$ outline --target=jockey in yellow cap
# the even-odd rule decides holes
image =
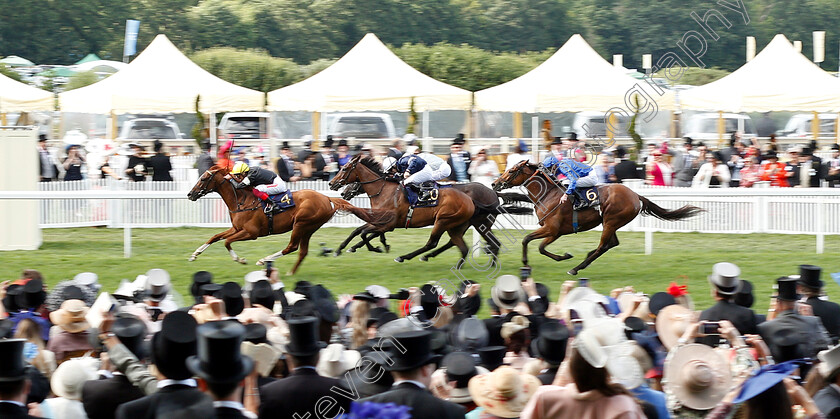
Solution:
[[[225,178],[231,180],[235,188],[239,189],[248,186],[252,186],[254,195],[263,201],[266,205],[265,212],[269,213],[274,209],[274,204],[268,196],[285,193],[288,189],[284,181],[278,175],[271,171],[257,167],[250,168],[247,163],[241,162],[237,162],[231,171]]]

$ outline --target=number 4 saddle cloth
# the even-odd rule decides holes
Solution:
[[[291,208],[295,206],[293,199],[292,192],[288,190],[283,193],[274,195],[270,195],[270,199],[274,202],[274,208],[272,212],[273,214],[280,213]]]
[[[577,211],[592,207],[596,207],[600,205],[600,198],[599,193],[598,186],[590,187],[576,191],[577,199],[574,205],[573,210]]]

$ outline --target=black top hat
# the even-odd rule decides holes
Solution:
[[[385,365],[385,369],[389,371],[409,371],[426,365],[432,363],[439,363],[441,356],[435,354],[432,350],[432,333],[426,330],[397,333],[392,338],[399,343],[401,347],[398,351],[390,340],[384,348],[395,362],[390,365]]]
[[[470,317],[461,321],[453,331],[452,340],[454,346],[458,349],[473,352],[487,345],[489,338],[489,332],[483,321],[474,317]]]
[[[368,291],[365,291],[358,293],[351,298],[354,300],[364,301],[368,302],[373,303],[377,301],[377,299]]]
[[[537,293],[541,298],[548,299],[550,292],[549,288],[544,284],[542,283],[536,283],[535,286]]]
[[[25,310],[32,309],[36,309],[42,305],[46,299],[46,293],[43,289],[43,282],[38,279],[33,279],[26,282],[21,289],[21,294],[16,297],[17,306],[21,309]]]
[[[227,282],[222,285],[219,298],[225,302],[225,309],[228,316],[235,316],[241,313],[244,308],[244,300],[241,292],[241,287],[235,282]]]
[[[633,316],[629,316],[624,320],[625,328],[625,334],[628,339],[632,339],[632,335],[635,333],[639,333],[647,329],[647,325],[645,323],[641,318]]]
[[[811,148],[810,147],[806,147],[802,149],[801,155],[804,156],[812,156],[813,154],[813,152]]]
[[[256,344],[265,343],[269,343],[267,339],[267,328],[263,325],[259,323],[253,323],[245,325],[246,333],[245,331],[244,340]]]
[[[566,346],[569,336],[569,330],[558,322],[548,322],[540,326],[538,337],[531,342],[531,350],[535,356],[542,359],[552,365],[560,365],[565,358],[566,350]]]
[[[220,292],[222,288],[222,284],[213,283],[208,284],[200,286],[201,296],[216,296]]]
[[[0,341],[0,359],[4,360],[0,364],[0,382],[9,382],[23,380],[26,376],[25,364],[23,356],[23,348],[26,340],[22,339],[4,339]]]
[[[187,366],[194,374],[211,383],[234,383],[242,380],[253,370],[254,362],[250,357],[241,355],[241,346],[245,333],[245,327],[237,322],[224,321],[220,322],[210,322],[203,324],[197,328],[198,341],[197,348],[197,355],[189,357],[186,362]]]
[[[778,157],[777,152],[774,150],[770,150],[765,154],[764,158],[767,159],[777,159]]]
[[[8,319],[0,319],[0,339],[4,339],[12,337],[12,331],[15,326],[15,323]]]
[[[16,312],[20,310],[20,308],[17,303],[17,296],[22,295],[22,286],[18,284],[13,284],[8,286],[6,293],[6,295],[3,299],[3,304],[7,312]]]
[[[388,311],[383,313],[376,318],[377,327],[381,327],[389,322],[396,320],[399,318],[396,314],[390,311]]]
[[[151,355],[152,361],[163,375],[170,379],[179,380],[190,378],[192,374],[187,368],[185,362],[188,357],[196,354],[196,331],[197,323],[194,317],[185,312],[179,311],[174,311],[167,314],[162,321],[161,331],[154,335],[151,342]]]
[[[821,289],[825,283],[820,279],[821,273],[821,269],[819,266],[811,265],[800,265],[799,267],[800,275],[798,283],[809,288],[816,289]]]
[[[281,150],[290,149],[290,146],[288,141],[283,141],[281,145]]]
[[[199,297],[203,296],[201,289],[203,285],[212,283],[213,276],[211,272],[205,271],[197,271],[192,275],[193,282],[190,288],[191,295],[195,297]]]
[[[344,139],[340,139],[338,143],[338,147],[344,146],[348,146],[348,144],[347,140]]]
[[[787,277],[781,277],[777,279],[778,287],[778,294],[777,299],[783,301],[796,301],[798,297],[796,289],[798,278],[794,277]]]
[[[478,374],[474,357],[470,353],[458,351],[450,353],[443,359],[442,363],[446,370],[447,381],[456,381],[455,388],[466,388],[471,378]]]
[[[62,296],[62,300],[64,301],[72,299],[85,300],[85,296],[81,288],[77,286],[73,285],[68,285],[61,290]]]
[[[317,316],[323,321],[329,323],[334,323],[338,321],[340,316],[339,310],[336,304],[335,299],[328,289],[326,289],[322,284],[317,284],[311,288],[309,297],[317,312]]]
[[[578,136],[576,132],[569,132],[568,135],[569,133],[568,139],[571,141],[576,141],[578,140]]]
[[[301,281],[297,281],[295,285],[294,292],[305,295],[308,299],[309,296],[310,290],[311,289],[313,285],[312,283],[308,281],[303,280]]]
[[[421,294],[420,303],[427,317],[432,318],[436,315],[437,307],[441,306],[440,295],[439,289],[430,284],[425,284],[420,288]]]
[[[305,299],[301,299],[294,303],[290,308],[289,318],[295,318],[314,317],[319,320],[317,311],[314,305],[311,300]]]
[[[332,136],[328,136],[326,140],[325,140],[323,144],[324,148],[332,148],[334,143],[334,141],[332,138]]]
[[[831,150],[836,150],[834,151],[840,150],[840,144],[832,144],[831,146]]]
[[[754,301],[753,291],[753,287],[750,281],[745,280],[741,279],[741,288],[735,296],[733,302],[738,305],[749,308],[753,305]]]
[[[271,310],[274,310],[275,299],[274,292],[269,282],[265,280],[260,280],[253,284],[253,287],[250,293],[250,301],[252,305],[258,304]]]
[[[690,137],[686,137],[688,136],[684,137],[683,136],[684,144],[688,145],[692,145],[693,143],[693,139]]]
[[[562,144],[562,138],[560,137],[553,137],[553,139],[551,143],[553,145],[558,145]]]
[[[130,351],[139,359],[144,359],[146,355],[143,343],[147,333],[147,329],[143,321],[134,316],[125,314],[115,319],[113,324],[111,330],[120,341]]]
[[[650,313],[654,315],[658,315],[658,312],[663,308],[670,305],[676,304],[675,298],[671,295],[665,292],[658,292],[651,296],[648,304]]]
[[[490,371],[492,371],[504,364],[504,359],[507,349],[505,346],[489,346],[478,350],[478,353],[481,360],[481,365],[488,369]]]
[[[294,356],[311,356],[317,354],[323,348],[327,346],[318,340],[319,333],[318,331],[319,319],[312,316],[305,316],[307,317],[294,318],[287,321],[289,329],[289,343],[286,347],[288,353]]]

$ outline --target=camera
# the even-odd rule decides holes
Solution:
[[[709,336],[720,335],[720,322],[701,322],[700,327],[700,333]]]
[[[521,267],[520,270],[520,277],[523,281],[531,277],[531,268],[526,266],[527,267]]]

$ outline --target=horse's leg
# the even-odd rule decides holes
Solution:
[[[442,235],[446,231],[451,228],[450,224],[439,220],[434,226],[427,242],[424,246],[412,252],[394,259],[395,261],[400,263],[413,258],[420,254],[433,249],[437,246]]]
[[[308,254],[309,243],[312,233],[313,232],[308,232],[301,235],[299,241],[298,258],[292,269],[286,275],[294,275],[298,269],[301,264],[303,260]]]
[[[258,237],[251,234],[251,233],[245,230],[239,230],[234,233],[226,238],[225,242],[225,246],[234,261],[243,264],[247,263],[245,259],[238,256],[231,246],[231,243],[239,241],[248,240],[253,240]]]
[[[366,246],[368,251],[374,252],[381,253],[381,249],[377,250],[371,245],[370,241],[380,233],[374,231],[370,231],[374,228],[369,223],[365,227],[365,231],[362,232],[360,241],[354,245],[353,244],[352,248],[348,251],[352,253],[354,252],[363,246]]]
[[[464,234],[470,225],[469,224],[465,224],[457,228],[449,231],[450,238],[450,242],[457,246],[461,253],[461,258],[458,262],[455,268],[459,270],[466,260],[467,255],[469,252],[469,248],[464,240]]]
[[[540,253],[546,256],[551,258],[556,261],[560,261],[572,258],[573,257],[571,254],[567,253],[561,256],[550,252],[545,248],[560,237],[559,235],[552,235],[545,238],[541,243],[539,248]]]
[[[367,225],[362,225],[353,231],[339,246],[335,252],[335,256],[339,256],[344,248],[348,245],[351,240],[363,232]]]
[[[612,247],[618,246],[619,242],[615,231],[617,230],[611,226],[604,225],[599,246],[594,251],[590,252],[586,259],[567,273],[571,275],[576,275],[580,270],[584,269],[596,259]]]
[[[257,263],[257,265],[262,265],[266,261],[272,261],[278,258],[298,250],[301,238],[304,233],[299,225],[300,221],[298,221],[293,228],[289,243],[286,248],[282,250],[267,256],[261,259]],[[309,235],[313,234],[310,231]]]
[[[419,261],[427,261],[432,258],[437,256],[455,245],[451,239],[447,243],[440,247],[434,250],[430,253],[420,257]]]
[[[211,245],[216,242],[227,237],[232,234],[236,231],[234,227],[232,227],[227,230],[223,232],[217,234],[213,236],[204,244],[199,247],[193,252],[188,261],[193,261]]]
[[[388,245],[386,241],[386,237],[385,232],[382,232],[380,235],[380,241],[382,244],[384,248],[385,253],[389,253],[390,249],[390,245]]]
[[[536,239],[543,238],[551,236],[559,235],[552,231],[548,224],[546,224],[533,232],[525,236],[522,241],[522,249],[523,253],[522,260],[523,266],[528,266],[528,246],[529,242]],[[567,256],[572,257],[572,256],[566,253]]]

